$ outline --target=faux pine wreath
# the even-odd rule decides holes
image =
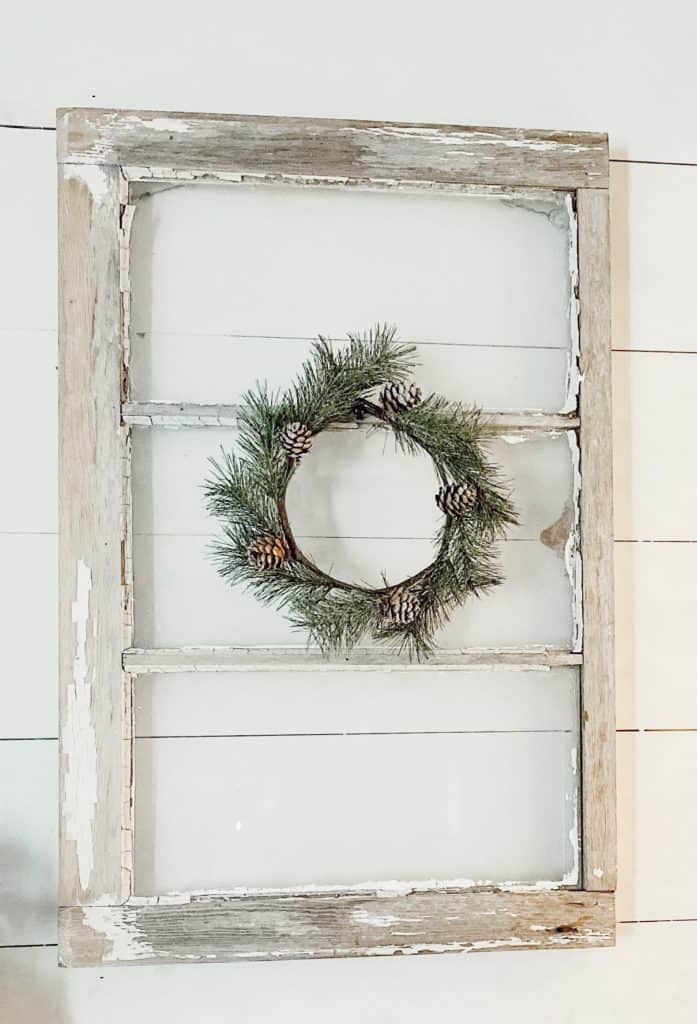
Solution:
[[[409,380],[414,367],[414,347],[397,342],[395,328],[379,327],[363,336],[348,335],[348,344],[336,350],[321,336],[295,382],[282,394],[271,394],[264,384],[244,395],[239,412],[239,455],[224,452],[221,461],[211,460],[212,472],[204,487],[209,512],[222,521],[223,534],[213,548],[219,574],[232,584],[246,583],[264,604],[275,604],[325,655],[348,652],[365,636],[408,652],[411,657],[426,658],[434,651],[434,635],[469,595],[479,596],[503,581],[496,544],[517,521],[507,488],[487,454],[486,443],[496,432],[479,411],[432,394],[422,400],[421,390]],[[313,437],[330,427],[369,417],[377,429],[391,430],[398,447],[412,454],[423,449],[432,459],[439,487],[434,499],[445,517],[437,535],[437,554],[431,563],[410,577],[374,589],[336,579],[319,568],[298,546],[288,517],[285,491],[302,458],[311,452]]]

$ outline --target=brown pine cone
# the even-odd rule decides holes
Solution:
[[[312,444],[312,433],[308,427],[300,422],[294,422],[286,425],[283,429],[281,435],[281,444],[289,458],[297,462],[305,454],[310,451]]]
[[[413,408],[421,402],[422,396],[421,389],[415,384],[407,384],[399,382],[387,382],[379,394],[379,401],[384,413],[389,416],[403,413]]]
[[[459,517],[467,515],[473,511],[478,499],[478,490],[475,484],[471,482],[451,483],[441,487],[435,497],[436,503],[443,513],[451,517]]]
[[[384,620],[388,624],[409,625],[417,619],[422,607],[422,595],[417,589],[403,586],[398,586],[380,598],[379,607]]]
[[[270,536],[264,536],[251,541],[247,552],[249,565],[259,570],[278,569],[291,559],[288,547],[282,538]]]

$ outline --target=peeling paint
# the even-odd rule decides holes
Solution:
[[[300,897],[321,895],[342,897],[367,896],[390,899],[394,897],[441,891],[473,892],[477,891],[522,894],[553,891],[568,888],[570,884],[562,880],[541,880],[533,884],[513,881],[496,882],[486,879],[470,879],[455,878],[447,879],[386,880],[354,882],[339,886],[333,885],[309,884],[285,887],[239,887],[228,889],[208,889],[170,892],[155,896],[131,896],[128,906],[174,906],[215,899],[231,899],[276,896]],[[377,915],[382,922],[384,916]]]
[[[79,560],[76,569],[76,598],[72,605],[72,621],[75,627],[75,648],[72,679],[67,687],[62,746],[67,761],[63,782],[62,812],[66,837],[74,841],[80,886],[84,892],[88,889],[94,864],[93,841],[93,824],[97,799],[97,762],[95,728],[91,712],[93,673],[87,659],[87,643],[90,620],[90,595],[92,584],[91,571],[84,561]],[[96,630],[96,618],[91,629]]]
[[[567,361],[566,395],[565,402],[560,411],[566,413],[576,411],[581,380],[580,369],[580,334],[579,319],[580,313],[578,263],[578,225],[571,194],[566,199],[568,222],[569,291],[568,310],[570,345]]]
[[[572,469],[572,497],[573,523],[567,539],[564,555],[567,575],[570,581],[572,600],[572,621],[573,625],[572,650],[581,652],[583,640],[583,596],[582,592],[583,572],[580,539],[581,530],[580,515],[580,505],[582,481],[580,466],[580,450],[576,434],[571,431],[567,433]]]
[[[571,867],[563,877],[563,884],[570,886],[577,885],[580,878],[580,843],[579,820],[579,788],[577,780],[578,776],[578,749],[574,746],[570,752],[571,771],[575,781],[573,792],[572,823],[568,835],[572,850],[573,862]]]
[[[104,953],[103,962],[146,959],[164,955],[156,953],[151,943],[146,941],[140,928],[135,923],[135,913],[129,914],[127,910],[120,914],[114,914],[114,907],[103,907],[91,905],[83,907],[84,924],[103,938],[111,947]]]

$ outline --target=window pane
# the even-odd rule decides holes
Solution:
[[[577,763],[578,681],[575,669],[545,673],[396,673],[395,677],[346,678],[222,675],[177,681],[168,695],[169,679],[138,681],[138,728],[188,729],[188,735],[142,736],[136,741],[136,888],[139,893],[160,893],[175,889],[344,885],[381,880],[467,879],[473,882],[577,882]],[[190,733],[215,727],[211,707],[217,708],[217,735],[197,736]],[[315,734],[293,732],[304,720]],[[249,728],[265,730],[264,736],[243,734]],[[288,710],[288,721],[278,715],[279,704]]]
[[[234,402],[259,377],[280,388],[291,380],[317,333],[339,338],[385,320],[396,323],[404,340],[418,343],[419,380],[424,390],[437,390],[452,399],[473,401],[486,408],[559,410],[565,404],[570,353],[569,221],[565,196],[552,193],[545,199],[370,192],[183,185],[140,199],[134,222],[131,251],[132,301],[132,377],[135,400]]]
[[[229,588],[217,575],[210,557],[210,545],[218,526],[204,512],[201,485],[207,473],[207,459],[222,447],[235,448],[236,430],[210,428],[175,430],[157,428],[133,430],[135,610],[136,641],[139,646],[173,646],[185,644],[253,644],[302,643],[304,638],[291,630],[281,613],[262,606],[241,587]],[[429,459],[396,454],[391,436],[357,430],[328,432],[320,437],[289,488],[288,504],[294,529],[305,552],[337,577],[380,585],[383,570],[395,582],[429,562],[440,517],[433,498],[437,486]],[[442,647],[546,645],[570,646],[574,638],[574,589],[567,549],[573,516],[573,435],[534,433],[497,439],[490,453],[510,480],[522,523],[500,547],[506,582],[490,594],[457,610],[439,638]]]

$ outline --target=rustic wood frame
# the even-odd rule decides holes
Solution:
[[[609,279],[607,136],[600,134],[283,118],[70,109],[58,111],[60,314],[60,602],[61,802],[59,962],[64,965],[326,957],[500,949],[601,946],[614,944],[615,834]],[[582,664],[582,779],[583,837],[581,886],[470,888],[449,883],[319,892],[185,893],[161,899],[133,895],[132,675],[150,671],[308,668],[313,662],[295,653],[222,648],[139,651],[132,647],[130,524],[130,429],[132,424],[235,422],[232,407],[139,405],[130,402],[128,371],[129,306],[128,251],[132,188],[196,179],[344,188],[495,192],[556,189],[571,192],[577,213],[581,392],[577,411],[548,417],[528,414],[501,417],[511,429],[561,429],[578,432],[583,485],[580,494],[581,555],[583,564],[583,645],[569,651],[441,652],[436,663],[441,670],[495,663],[520,667]],[[395,665],[393,657],[360,650],[349,666],[368,670]]]

